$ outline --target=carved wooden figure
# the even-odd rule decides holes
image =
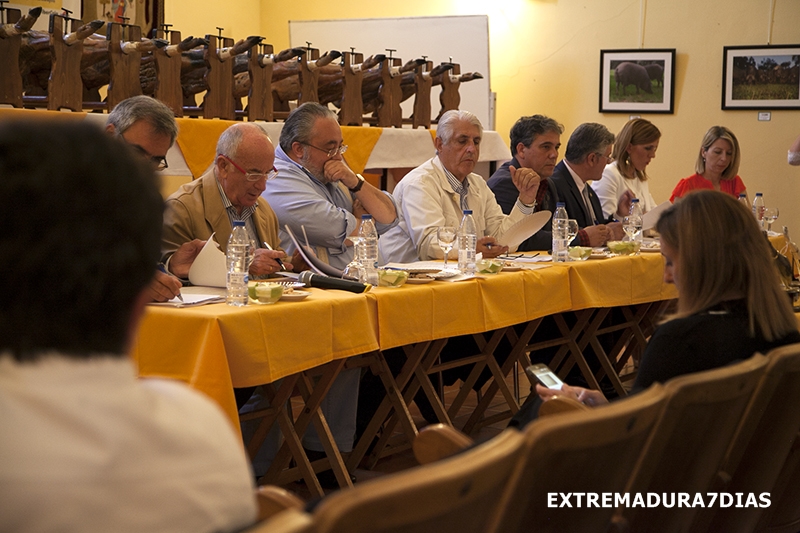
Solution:
[[[208,89],[204,99],[203,110],[204,118],[218,118],[230,120],[235,120],[235,102],[233,94],[233,71],[234,61],[232,57],[222,58],[218,52],[218,46],[233,47],[234,43],[233,39],[207,35],[206,39],[210,42],[206,49],[205,59],[208,69],[206,75]]]
[[[341,104],[340,121],[340,125],[351,126],[359,126],[363,125],[363,113],[362,92],[363,72],[362,68],[363,60],[363,54],[352,52],[344,54],[343,79],[343,92]]]
[[[442,87],[439,98],[441,106],[441,109],[437,117],[437,121],[446,111],[453,110],[457,110],[460,103],[460,96],[458,91],[460,84],[460,65],[454,63],[451,73],[444,73],[442,77]]]
[[[83,85],[81,78],[81,61],[83,53],[83,38],[80,26],[82,21],[51,13],[49,27],[52,64],[48,85],[48,110],[57,110],[65,108],[78,112],[82,110]],[[65,37],[64,32],[65,22],[71,22],[72,33]]]
[[[256,47],[252,48],[248,51],[248,71],[250,83],[247,112],[250,121],[256,120],[273,121],[274,117],[273,110],[273,104],[271,84],[275,60],[273,46],[269,44],[260,44]]]
[[[130,43],[141,43],[141,27],[110,22],[107,25],[107,32],[110,74],[110,81],[108,86],[107,103],[109,112],[120,102],[130,97],[141,95],[142,91],[139,73],[142,59],[142,55],[138,48],[124,46]]]
[[[182,51],[180,47],[181,41],[181,32],[159,29],[157,33],[157,38],[169,40],[170,46],[152,51],[156,67],[156,84],[154,96],[170,108],[177,117],[183,117],[183,94],[181,84]]]

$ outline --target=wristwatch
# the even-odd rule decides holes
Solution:
[[[365,182],[365,178],[360,174],[356,174],[357,178],[358,178],[358,182],[355,187],[349,188],[349,191],[353,194],[354,194],[360,191],[363,186]]]

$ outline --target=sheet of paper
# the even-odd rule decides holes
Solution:
[[[654,228],[663,211],[668,207],[672,205],[670,201],[665,201],[649,211],[643,215],[642,219],[643,225],[642,229],[645,231]]]
[[[155,305],[179,307],[190,307],[215,303],[220,303],[225,301],[226,293],[225,289],[210,287],[183,287],[181,290],[182,301],[176,297],[166,302],[151,302],[151,305]]]
[[[215,234],[211,234],[205,245],[192,264],[189,273],[189,280],[194,285],[213,287],[226,287],[226,257],[214,239]]]
[[[540,230],[550,219],[552,212],[545,210],[527,216],[509,228],[498,240],[500,244],[507,245],[511,250],[515,250],[520,244]]]

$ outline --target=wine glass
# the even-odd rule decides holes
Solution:
[[[642,225],[642,221],[640,216],[636,215],[631,215],[623,218],[623,229],[626,234],[629,241],[634,241],[637,233],[641,231]]]
[[[448,253],[453,249],[456,236],[456,228],[453,226],[442,226],[437,229],[437,238],[439,247],[441,248],[444,254],[444,264],[443,269],[447,268]]]
[[[779,209],[776,207],[769,207],[764,210],[763,218],[767,223],[767,231],[770,232],[772,224],[778,219],[779,215]]]
[[[351,279],[361,281],[365,278],[364,268],[361,262],[361,237],[348,237],[354,244],[354,253],[353,258],[349,264],[344,269],[342,277]]]
[[[577,235],[579,231],[579,227],[578,223],[576,219],[568,219],[567,233],[568,244],[574,240]]]

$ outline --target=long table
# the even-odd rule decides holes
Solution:
[[[660,254],[646,253],[636,256],[551,265],[460,282],[438,281],[422,285],[408,285],[398,288],[376,288],[365,294],[310,289],[311,295],[303,301],[234,308],[221,303],[191,308],[147,307],[132,353],[142,376],[160,376],[182,380],[208,395],[222,407],[235,427],[239,425],[233,388],[273,383],[284,378],[280,389],[270,389],[279,402],[286,400],[294,387],[299,387],[309,405],[301,420],[293,422],[284,413],[275,412],[269,423],[281,423],[285,434],[294,422],[299,434],[312,422],[326,428],[317,407],[326,388],[315,396],[314,381],[303,374],[322,371],[324,387],[357,355],[372,354],[371,366],[381,365],[381,350],[405,346],[410,360],[395,382],[384,373],[389,396],[379,414],[394,412],[394,424],[401,424],[410,439],[416,432],[406,407],[420,386],[432,397],[432,386],[423,374],[431,370],[437,353],[448,337],[494,332],[494,339],[487,337],[488,357],[502,334],[515,340],[514,359],[524,357],[539,319],[569,312],[578,313],[578,325],[564,331],[562,358],[572,355],[575,364],[582,365],[580,353],[598,332],[603,309],[671,300],[677,296],[674,286],[663,283],[663,261]],[[509,372],[512,359],[502,369],[486,356],[475,372],[488,365],[496,377],[483,399],[484,405],[499,389],[514,410],[514,403],[500,378]],[[368,442],[363,438],[347,465],[352,469],[367,451]],[[283,458],[288,466],[288,453],[298,460],[300,435],[294,435]],[[344,465],[335,448],[329,451],[335,471],[343,477]],[[300,460],[301,474],[308,480],[313,475],[307,461]],[[516,337],[511,326],[529,324],[521,339]],[[382,421],[377,414],[371,429],[375,430]],[[617,376],[616,368],[606,367],[607,374]],[[635,328],[642,316],[630,321]],[[444,413],[444,406],[436,405],[438,412]]]

